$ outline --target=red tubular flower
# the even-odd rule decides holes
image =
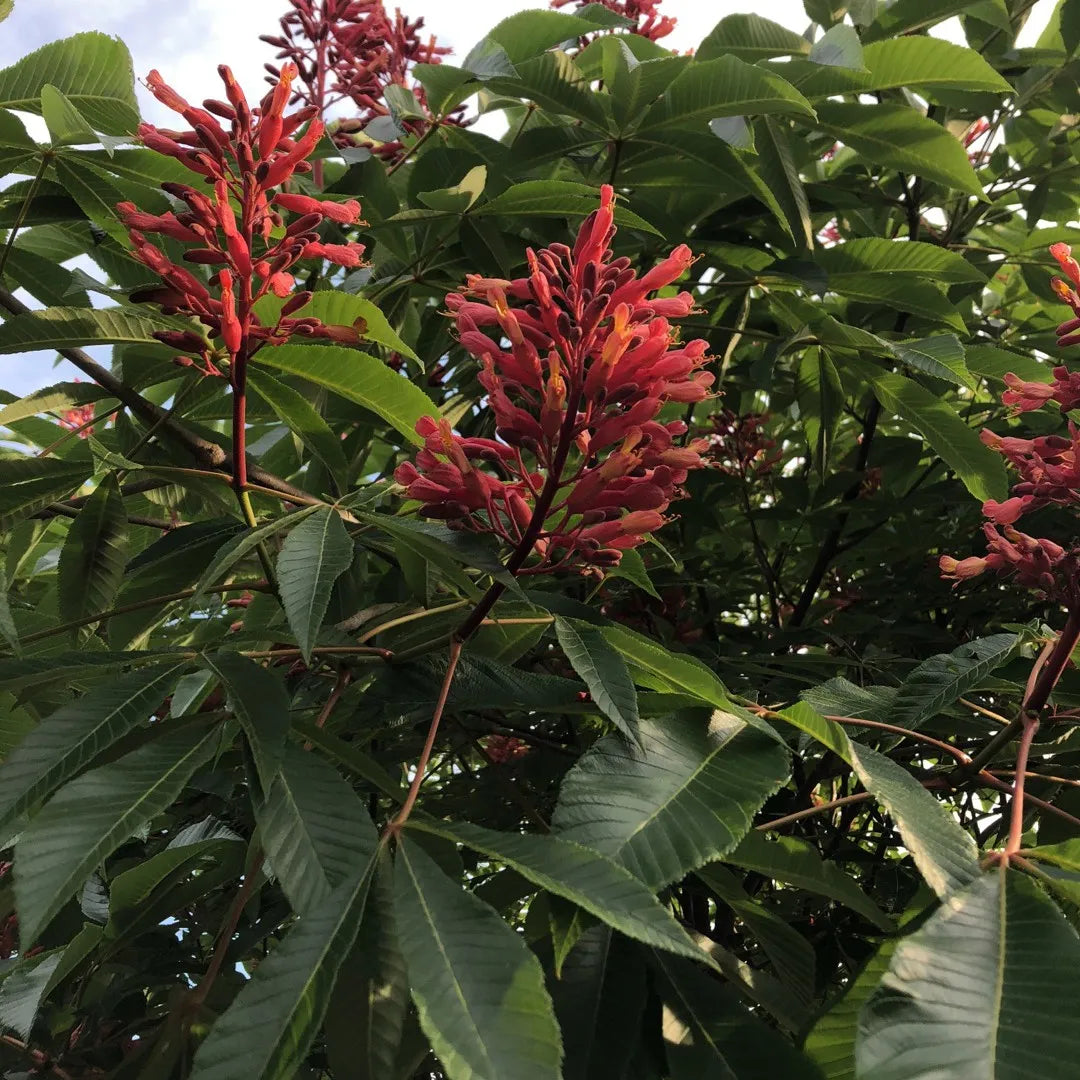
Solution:
[[[983,505],[988,555],[958,560],[946,554],[938,561],[943,576],[958,582],[990,570],[1002,575],[1012,575],[1020,585],[1040,591],[1064,604],[1071,612],[1080,609],[1080,546],[1066,549],[1051,540],[1024,535],[1012,526],[1024,515],[1049,505],[1080,505],[1080,429],[1070,420],[1065,434],[1026,439],[1000,436],[984,428],[980,436],[985,444],[1003,456],[1021,477],[1005,501],[987,500]],[[1053,400],[1065,414],[1080,405],[1080,373],[1061,366],[1054,368],[1053,383],[1025,382],[1011,372],[1004,377],[1007,387],[1001,398],[1014,414],[1038,408]],[[1054,291],[1071,306],[1076,317],[1058,328],[1059,346],[1080,341],[1080,295],[1061,279],[1053,279]],[[1068,244],[1056,243],[1049,250],[1073,285],[1080,285],[1080,265],[1073,259]]]
[[[411,71],[416,63],[437,64],[451,50],[436,44],[434,37],[421,38],[423,19],[409,20],[397,10],[390,16],[381,0],[289,0],[292,9],[280,19],[281,34],[262,36],[262,40],[278,49],[277,59],[293,63],[299,72],[293,100],[308,103],[324,119],[332,107],[347,100],[360,110],[358,115],[335,124],[331,136],[338,145],[353,145],[351,133],[363,130],[373,119],[389,114],[383,98],[388,85],[407,87],[421,106],[427,105],[423,88],[412,80]],[[410,134],[420,134],[430,121],[417,118],[403,121]],[[379,153],[391,157],[401,150],[401,143],[393,140],[380,146]],[[272,82],[278,80],[279,68],[266,64]],[[456,116],[443,122],[461,123]]]
[[[64,412],[59,421],[60,425],[66,429],[77,432],[78,438],[85,439],[94,433],[94,426],[82,427],[94,418],[94,406],[91,402],[81,406],[74,407]]]
[[[494,414],[496,440],[455,436],[446,422],[424,417],[416,426],[426,443],[414,462],[401,465],[394,476],[427,515],[447,519],[456,527],[492,533],[514,546],[521,564],[534,552],[540,559],[522,573],[544,572],[566,565],[612,565],[666,521],[663,514],[692,469],[703,465],[704,439],[677,447],[673,440],[687,431],[682,421],[660,422],[657,417],[666,402],[695,402],[708,396],[713,375],[701,369],[707,358],[704,340],[681,344],[663,312],[689,313],[693,303],[688,293],[664,302],[647,294],[672,283],[692,261],[684,246],[639,279],[625,258],[613,259],[609,248],[614,232],[612,187],[604,186],[600,206],[583,223],[573,249],[559,243],[528,254],[529,276],[511,281],[470,276],[465,293],[447,296],[461,345],[481,363],[479,378]]]
[[[660,0],[599,0],[603,7],[632,21],[634,25],[630,28],[630,32],[655,41],[670,34],[675,28],[677,20],[672,17],[661,15],[658,11]],[[566,6],[576,0],[551,0],[550,7],[558,9]]]
[[[318,320],[288,318],[296,305],[287,308],[274,324],[263,325],[252,306],[268,293],[287,297],[294,281],[288,270],[302,259],[325,259],[344,267],[360,265],[361,244],[322,244],[316,231],[324,219],[348,225],[359,220],[360,206],[355,200],[340,204],[272,190],[295,174],[311,168],[305,160],[322,135],[322,123],[309,111],[284,115],[296,69],[286,64],[274,89],[252,110],[227,66],[219,68],[229,101],[207,101],[205,109],[192,107],[153,71],[146,81],[152,93],[192,125],[192,131],[164,133],[146,123],[140,127],[141,140],[204,176],[210,188],[202,191],[179,183],[163,183],[164,190],[187,207],[181,214],[147,215],[129,202],[118,203],[118,213],[130,230],[134,256],[162,279],[166,289],[139,290],[131,300],[159,303],[167,313],[191,316],[203,323],[229,354],[234,388],[241,384],[244,363],[263,345],[281,344],[294,334],[357,341],[356,329],[326,326]],[[145,236],[150,232],[193,246],[183,255],[186,263],[218,267],[208,282],[173,262]],[[157,335],[163,342],[201,357],[201,371],[217,375],[209,344],[194,333],[162,331]],[[284,211],[303,215],[280,235]],[[289,135],[308,121],[307,131],[295,142]],[[229,119],[227,131],[217,117]]]

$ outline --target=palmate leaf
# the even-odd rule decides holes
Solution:
[[[294,911],[302,915],[309,914],[348,876],[353,867],[371,858],[377,838],[371,820],[356,794],[331,765],[313,753],[287,745],[278,773],[256,814],[266,855]]]
[[[120,40],[97,32],[87,32],[45,45],[0,72],[0,107],[41,115],[41,89],[49,84],[64,94],[96,130],[112,135],[132,135],[138,125],[139,113],[134,94],[134,76],[131,58],[127,48]]]
[[[646,1002],[646,968],[641,951],[607,926],[595,926],[585,930],[563,963],[559,978],[552,986],[553,999],[565,1046],[564,1080],[622,1080],[629,1060],[635,1049],[634,1035],[639,1029]]]
[[[401,948],[407,963],[413,996],[422,1026],[449,1080],[560,1080],[561,1040],[539,962],[516,933],[488,906],[445,876],[436,864],[412,842],[398,844],[394,873],[395,893]]]
[[[807,702],[801,702],[778,714],[789,723],[815,738],[852,766],[864,787],[878,799],[894,818],[907,848],[927,883],[942,900],[971,883],[979,874],[976,845],[973,840],[944,805],[925,789],[910,773],[887,757],[851,739],[840,725],[821,716]]]
[[[575,904],[632,939],[694,959],[705,960],[706,956],[681,929],[669,911],[661,905],[645,886],[618,864],[590,849],[556,836],[502,833],[468,823],[427,822],[423,819],[412,819],[411,827],[461,843],[503,863],[540,887]]]
[[[698,967],[677,958],[655,952],[650,959],[659,981],[658,992],[664,1004],[663,1025],[664,1046],[671,1080],[696,1080],[713,1076],[727,1080],[773,1080],[780,1077],[802,1080],[820,1080],[820,1072],[790,1042],[751,1013],[735,996],[733,990]]]
[[[398,940],[392,883],[392,869],[388,859],[380,859],[376,867],[358,935],[350,957],[340,972],[326,1015],[325,1026],[328,1059],[334,1075],[353,1080],[380,1080],[398,1075],[395,1068],[402,1044],[410,1002],[408,974]]]
[[[0,527],[9,528],[13,518],[29,514],[52,502],[69,495],[89,477],[92,467],[89,461],[65,461],[50,457],[17,457],[0,460]],[[1,324],[0,331],[7,325]]]
[[[300,377],[334,392],[380,416],[414,444],[421,445],[423,440],[415,431],[416,421],[423,416],[440,416],[438,408],[425,393],[407,379],[391,371],[381,360],[360,351],[336,346],[284,345],[276,348],[262,350],[255,358],[255,362]]]
[[[334,583],[353,564],[353,543],[336,509],[320,508],[297,525],[290,531],[279,554],[276,567],[281,601],[291,629],[295,635],[305,662],[310,664],[312,651],[326,613]]]
[[[788,776],[788,754],[770,738],[731,714],[717,711],[707,724],[696,713],[657,721],[642,721],[639,727],[643,751],[627,745],[624,739],[608,736],[596,743],[564,777],[553,823],[560,837],[598,850],[626,866],[637,877],[654,890],[729,852],[751,827],[754,813]]]
[[[724,861],[767,877],[835,900],[862,915],[882,930],[891,930],[895,924],[863,890],[834,863],[824,860],[817,851],[805,841],[792,837],[768,838],[764,832],[750,831],[735,849],[724,857]]]
[[[93,769],[67,784],[32,819],[15,846],[16,885],[15,892],[23,947],[29,946],[96,866],[139,828],[172,804],[197,766],[208,757],[219,734],[200,725],[191,725],[167,732],[112,763]]]
[[[876,164],[915,175],[982,198],[983,190],[961,143],[943,127],[908,106],[883,104],[866,105],[854,103],[827,101],[817,104],[818,126]]]
[[[0,985],[0,1028],[13,1031],[23,1039],[28,1039],[43,996],[55,971],[62,959],[62,951],[56,951],[44,956],[38,956],[25,960],[9,973]]]
[[[693,63],[679,74],[656,104],[643,117],[639,130],[644,133],[653,128],[673,126],[698,128],[704,133],[710,120],[716,117],[743,115],[781,114],[813,120],[814,110],[802,95],[782,78],[754,65],[745,63],[732,54],[713,60]]]
[[[279,675],[235,652],[221,651],[204,657],[202,663],[220,682],[226,694],[228,704],[242,728],[251,750],[258,776],[264,792],[268,791],[276,775],[290,725],[289,700]]]
[[[638,708],[636,692],[625,662],[620,654],[605,639],[597,628],[580,620],[558,617],[554,622],[559,643],[574,669],[586,684],[593,700],[608,719],[629,739],[637,741]]]
[[[728,54],[751,63],[776,56],[794,56],[806,54],[810,49],[810,42],[804,37],[775,22],[755,14],[735,14],[724,17],[702,41],[694,54],[698,61],[708,61]]]
[[[169,329],[192,330],[194,326],[186,320],[122,308],[95,309],[68,307],[53,307],[10,317],[0,325],[0,354],[98,344],[159,344],[152,335],[155,330]]]
[[[223,1015],[217,1020],[194,1056],[191,1080],[233,1080],[241,1075],[252,1080],[291,1080],[300,1069],[322,1023],[337,976],[349,957],[365,911],[378,855],[374,853],[355,867],[349,877],[291,929],[280,944],[263,961]]]
[[[60,615],[66,621],[74,621],[108,609],[115,598],[124,574],[126,559],[127,517],[119,486],[113,474],[108,474],[89,497],[69,530],[60,554],[58,569],[58,596]]]
[[[901,417],[920,433],[931,447],[956,474],[976,499],[1004,498],[1007,487],[1006,473],[1001,457],[984,445],[974,430],[967,426],[951,405],[912,380],[895,373],[875,373],[870,376],[877,397],[885,409]]]
[[[99,686],[42,720],[0,765],[0,829],[75,774],[105,749],[128,732],[145,723],[170,690],[187,664],[171,663],[140,668],[114,681]],[[25,661],[36,666],[47,661]]]
[[[929,1080],[942,1076],[991,1080],[1035,1076],[1049,1080],[1071,1080],[1080,1057],[1080,1026],[1063,1020],[1062,1003],[1075,1003],[1080,995],[1080,939],[1052,902],[1024,875],[1000,866],[977,879],[940,908],[919,931],[900,942],[880,986],[861,1012],[855,1057],[857,1076],[885,1080]]]
[[[1016,634],[997,634],[967,642],[949,654],[938,654],[918,665],[907,677],[897,691],[889,722],[910,728],[916,728],[975,687],[993,671],[1012,657],[1021,643],[1021,637]]]

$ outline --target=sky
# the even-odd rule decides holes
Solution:
[[[259,40],[259,35],[277,31],[276,19],[287,9],[287,0],[60,0],[15,0],[14,13],[0,25],[0,69],[7,66],[41,45],[82,31],[97,30],[123,38],[131,52],[137,80],[155,67],[180,94],[193,100],[221,95],[216,65],[227,62],[251,99],[262,95],[263,64],[274,60],[274,49]],[[547,5],[545,0],[393,0],[410,17],[424,16],[426,29],[461,57],[500,20],[518,11]],[[749,0],[664,0],[662,12],[677,19],[676,29],[662,43],[681,52],[696,46],[724,16],[753,10],[800,33],[809,24],[800,0],[769,0],[765,11]],[[0,387],[20,395],[77,374],[68,364],[54,366],[55,354],[39,353],[0,358]],[[175,118],[137,84],[137,91],[145,119],[171,126]],[[1022,40],[1031,42],[1049,15],[1053,0],[1038,0]]]

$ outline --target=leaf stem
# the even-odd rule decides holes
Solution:
[[[414,773],[405,801],[395,817],[387,826],[387,833],[396,835],[407,821],[417,800],[420,786],[424,779],[441,719],[462,648],[463,642],[455,638],[450,641],[447,668],[423,748]]]

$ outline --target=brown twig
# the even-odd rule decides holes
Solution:
[[[54,1062],[48,1054],[44,1052],[31,1047],[20,1039],[8,1034],[1,1034],[0,1042],[7,1044],[29,1055],[35,1063],[36,1068],[48,1067],[59,1080],[72,1080],[71,1074]]]

